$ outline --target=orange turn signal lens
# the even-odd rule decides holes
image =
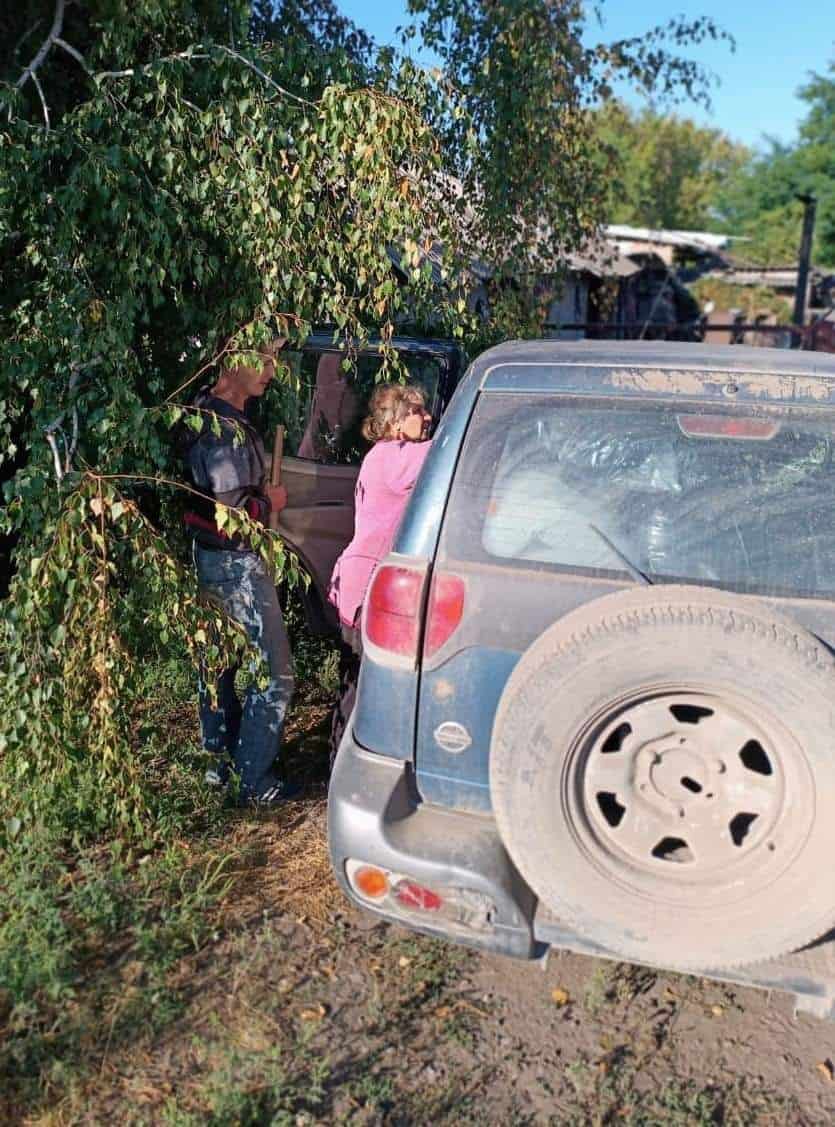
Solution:
[[[353,882],[358,892],[369,899],[380,899],[389,892],[389,880],[386,871],[370,866],[362,866],[353,875]]]

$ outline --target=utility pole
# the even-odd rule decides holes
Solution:
[[[809,272],[816,211],[816,199],[812,194],[797,194],[797,198],[804,204],[804,213],[799,257],[793,319],[793,323],[802,329],[804,324]],[[792,346],[796,348],[801,347],[802,335],[798,333],[792,336]]]

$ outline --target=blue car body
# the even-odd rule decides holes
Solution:
[[[501,840],[492,813],[488,768],[494,717],[509,677],[524,651],[554,622],[579,606],[636,583],[626,565],[555,570],[530,561],[495,559],[475,550],[463,559],[454,542],[467,536],[465,500],[455,500],[454,485],[478,454],[472,443],[477,435],[484,453],[490,428],[475,429],[479,414],[499,420],[518,403],[595,404],[595,410],[629,410],[632,405],[707,413],[732,409],[756,419],[769,411],[797,408],[826,414],[835,407],[835,360],[818,354],[696,344],[542,341],[505,343],[478,357],[461,381],[435,435],[432,448],[386,563],[424,574],[423,614],[433,571],[451,568],[467,587],[464,614],[454,634],[431,655],[409,662],[391,660],[368,645],[363,659],[355,713],[337,757],[329,793],[329,841],[334,872],[346,895],[363,909],[422,932],[517,957],[535,958],[554,946],[614,957],[548,914],[517,871]],[[722,974],[726,979],[795,991],[815,1013],[835,1014],[835,959],[830,942],[813,955],[794,955],[751,971]],[[377,905],[359,894],[351,877],[358,864],[377,866],[421,886],[451,890],[464,906],[446,918],[405,905]],[[835,648],[835,598],[801,600],[776,589],[770,599]],[[665,469],[657,459],[650,472],[661,475]],[[652,562],[652,546],[641,549]]]

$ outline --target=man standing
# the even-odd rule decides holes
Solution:
[[[287,502],[284,487],[268,485],[263,442],[244,412],[247,400],[262,396],[275,374],[275,356],[285,342],[284,338],[254,352],[245,352],[247,364],[233,367],[222,363],[216,384],[200,390],[193,405],[203,413],[204,427],[187,449],[186,458],[194,488],[212,500],[196,501],[184,519],[194,541],[194,556],[201,589],[245,629],[251,641],[258,649],[269,667],[269,682],[265,690],[250,684],[242,706],[235,691],[235,669],[224,670],[217,685],[217,707],[213,707],[207,686],[201,678],[199,701],[203,747],[218,763],[206,773],[208,782],[223,785],[228,781],[230,760],[240,779],[240,801],[271,805],[291,796],[291,788],[275,768],[286,714],[293,692],[292,659],[275,586],[261,557],[239,536],[230,537],[214,523],[214,501],[246,511],[249,516],[267,525],[270,512],[282,509]]]

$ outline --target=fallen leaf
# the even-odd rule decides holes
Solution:
[[[720,1005],[716,1004],[716,1005],[711,1006],[711,1012],[714,1017],[719,1017],[723,1016],[724,1012],[724,1008]]]
[[[447,1005],[442,1005],[435,1011],[435,1015],[438,1019],[443,1020],[447,1018],[452,1011],[452,1007]]]
[[[120,972],[120,976],[123,981],[129,984],[134,984],[139,982],[143,977],[145,973],[145,967],[141,960],[131,960],[123,965]]]
[[[551,994],[551,998],[555,1005],[561,1007],[567,1005],[570,1001],[570,995],[565,989],[558,987],[552,990]]]
[[[400,968],[405,968],[409,966],[411,962],[411,959],[405,956],[401,956],[399,959],[398,964]]]
[[[326,1007],[320,1003],[313,1009],[306,1009],[301,1011],[300,1016],[302,1020],[308,1021],[321,1020],[326,1014]]]
[[[825,1078],[829,1082],[833,1082],[835,1079],[835,1067],[829,1058],[824,1061],[816,1063],[816,1068],[824,1079]]]

